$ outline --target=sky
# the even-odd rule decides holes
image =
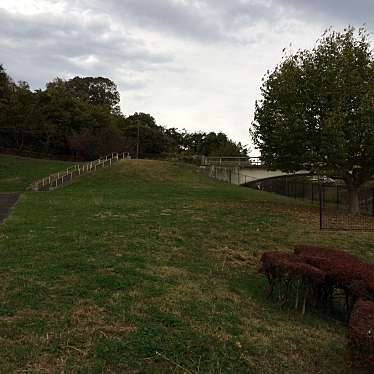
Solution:
[[[105,76],[115,81],[121,96],[121,109],[126,116],[140,111],[152,114],[159,125],[194,131],[223,131],[231,138],[253,148],[248,131],[254,115],[255,101],[261,98],[260,89],[263,76],[274,68],[281,59],[284,47],[289,52],[311,47],[327,27],[342,30],[347,25],[359,27],[366,23],[369,32],[374,31],[374,0],[136,0],[0,0],[0,61],[13,79],[27,81],[33,89],[44,88],[46,83],[57,77],[67,79],[77,76]]]

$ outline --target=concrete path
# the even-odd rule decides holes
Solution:
[[[0,193],[0,224],[8,217],[11,211],[11,210],[18,200],[20,196],[20,193]]]

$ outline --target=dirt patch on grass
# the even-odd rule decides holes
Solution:
[[[19,321],[23,321],[32,317],[37,314],[36,313],[36,312],[31,309],[23,309],[21,310],[17,310],[17,313],[12,315],[2,316],[0,316],[0,322],[13,323]]]
[[[209,253],[216,258],[217,264],[217,269],[225,270],[227,267],[240,269],[247,268],[252,270],[257,268],[259,264],[260,258],[259,254],[257,250],[246,249],[240,248],[232,248],[225,246],[217,248],[209,249]]]
[[[261,372],[267,372],[296,373],[297,368],[302,369],[307,373],[316,373],[320,372],[333,373],[344,373],[345,369],[344,360],[340,357],[342,353],[338,351],[344,347],[345,342],[339,331],[334,331],[333,328],[325,329],[315,329],[309,326],[302,326],[294,320],[287,323],[284,321],[280,324],[274,321],[258,318],[242,319],[243,327],[241,339],[241,346],[250,348],[245,355],[247,356],[247,361],[253,370],[261,370]],[[328,349],[332,341],[336,346],[335,357],[331,350],[326,358],[325,353]],[[271,360],[260,361],[253,358],[251,353],[255,353],[257,357],[272,357]],[[288,364],[295,369],[291,371],[287,371]],[[340,362],[340,366],[336,366],[336,362]],[[328,362],[335,363],[330,366]]]
[[[122,335],[128,333],[134,330],[134,326],[122,324],[120,320],[112,321],[110,313],[102,307],[100,307],[90,300],[78,300],[76,304],[71,308],[69,316],[70,321],[74,328],[74,330],[80,333],[95,334],[102,332],[105,336],[107,334]],[[111,304],[115,303],[115,296],[112,300],[107,303]],[[117,301],[121,297],[118,293]]]
[[[73,324],[80,329],[84,329],[89,326],[96,326],[94,327],[100,326],[104,324],[105,316],[105,309],[98,306],[92,302],[88,300],[78,300],[70,310],[70,318]]]
[[[175,278],[180,280],[183,279],[187,279],[190,277],[190,273],[186,270],[171,266],[153,266],[151,270],[153,274],[157,274],[157,276],[159,276],[163,278],[168,278],[170,277]]]

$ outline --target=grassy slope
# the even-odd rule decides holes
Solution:
[[[371,251],[374,235],[358,233],[319,233],[317,210],[284,198],[208,180],[191,167],[149,161],[126,161],[112,168],[98,172],[97,177],[88,175],[64,189],[47,193],[28,193],[24,195],[6,224],[0,228],[1,277],[0,330],[0,364],[4,373],[21,369],[33,372],[64,372],[219,373],[344,373],[346,369],[343,361],[346,328],[343,323],[310,312],[303,320],[298,312],[282,308],[265,298],[265,281],[256,273],[261,253],[267,249],[286,250],[296,243],[333,244],[349,250],[369,260],[374,260],[374,256]]]
[[[57,171],[62,170],[72,165],[72,162],[56,161],[35,159],[4,155],[0,155],[0,192],[8,192],[23,191],[34,181]]]

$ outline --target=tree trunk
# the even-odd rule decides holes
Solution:
[[[348,184],[348,191],[349,203],[350,213],[354,215],[356,215],[360,213],[359,198],[358,191],[358,187],[350,185],[350,187]]]

